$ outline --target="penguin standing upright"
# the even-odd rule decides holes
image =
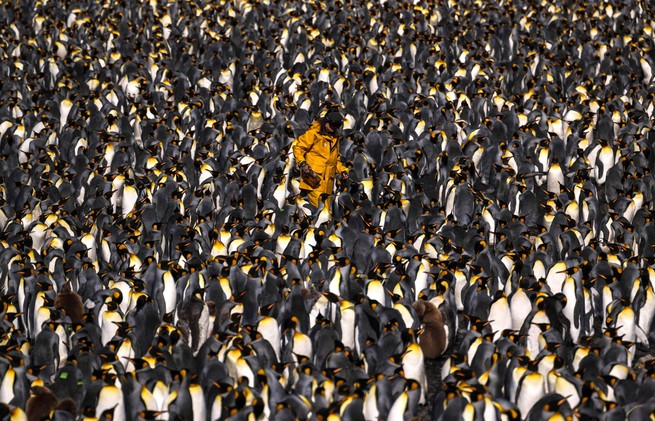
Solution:
[[[126,420],[126,412],[125,400],[123,396],[121,388],[114,384],[108,384],[101,387],[99,392],[95,412],[98,417],[102,416],[105,411],[110,410],[113,415],[112,419],[119,421],[123,421]]]
[[[389,420],[403,420],[405,415],[409,412],[409,396],[408,392],[404,391],[400,393],[393,403],[389,411],[387,418]]]
[[[163,300],[163,304],[160,304],[160,308],[162,308],[162,314],[167,315],[172,314],[175,309],[177,305],[177,294],[175,286],[175,279],[171,271],[168,270],[163,273],[162,278],[162,283],[161,292],[162,300],[158,302],[162,303]],[[158,282],[156,285],[160,285]]]
[[[357,327],[356,322],[356,313],[354,304],[352,302],[345,300],[340,300],[339,304],[340,316],[339,321],[341,332],[341,340],[344,345],[345,346],[351,349],[356,349],[358,343],[356,340],[356,331]]]
[[[423,330],[419,336],[419,344],[425,358],[431,359],[438,358],[446,349],[448,340],[444,326],[444,321],[441,311],[432,302],[423,300],[415,301],[413,306],[421,321]]]
[[[494,339],[499,338],[502,332],[506,330],[511,330],[513,326],[511,308],[504,292],[500,292],[495,300],[492,302],[488,317],[492,330],[495,332]]]
[[[42,386],[32,386],[31,395],[26,404],[26,411],[25,413],[29,421],[36,420],[49,419],[52,412],[60,408],[65,410],[70,417],[75,417],[77,410],[77,406],[73,400],[69,398],[60,401],[52,391],[46,387]]]
[[[516,401],[517,406],[523,416],[527,417],[528,414],[534,405],[543,397],[546,392],[545,385],[545,380],[543,375],[537,372],[528,372],[521,378],[517,392]]]
[[[3,375],[2,380],[0,383],[0,394],[2,398],[1,401],[15,406],[24,408],[29,397],[27,370],[23,361],[20,361],[21,366],[13,367],[9,365]]]
[[[81,297],[76,292],[72,291],[71,282],[67,281],[62,287],[55,297],[54,302],[54,308],[61,310],[70,318],[73,325],[82,325],[84,322],[83,318],[85,310]]]
[[[597,183],[600,185],[604,184],[611,170],[617,162],[619,158],[619,155],[610,145],[606,144],[604,146],[598,145],[599,150],[596,155],[595,170],[594,175]]]
[[[518,288],[509,298],[509,302],[512,319],[512,330],[519,331],[529,314],[532,312],[532,303],[526,292],[522,288]]]
[[[274,351],[277,358],[279,359],[281,355],[281,349],[280,351],[281,341],[281,336],[279,327],[277,322],[274,317],[267,316],[263,316],[259,321],[257,326],[257,330],[262,336],[271,346]]]
[[[204,301],[200,290],[196,290],[182,305],[179,312],[179,322],[183,327],[186,332],[184,339],[196,356],[202,345],[210,335],[214,327],[210,322],[210,308],[207,302]]]
[[[559,194],[561,186],[565,186],[565,178],[562,170],[558,162],[553,162],[548,170],[546,177],[547,191],[554,194]]]
[[[104,346],[114,337],[118,328],[117,323],[121,323],[124,322],[123,315],[121,314],[119,304],[112,300],[110,300],[100,315],[101,339],[101,344]]]
[[[428,392],[428,385],[423,352],[420,345],[412,343],[407,346],[402,358],[402,366],[405,373],[405,377],[408,379],[412,379],[418,382],[421,388],[419,403],[421,405],[425,403]]]

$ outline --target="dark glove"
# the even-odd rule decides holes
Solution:
[[[317,174],[316,174],[306,162],[303,162],[300,167],[302,180],[308,184],[311,188],[315,188],[319,186],[321,181]]]

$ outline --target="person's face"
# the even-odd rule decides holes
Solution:
[[[333,135],[337,133],[338,129],[334,128],[330,123],[326,122],[325,125],[326,132],[331,135]]]

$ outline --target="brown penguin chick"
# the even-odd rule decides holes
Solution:
[[[80,325],[84,323],[84,314],[85,312],[83,303],[81,297],[76,292],[72,291],[71,284],[70,282],[66,282],[55,296],[54,305],[56,309],[61,310],[69,317],[74,325]]]
[[[62,411],[67,412],[73,416],[74,418],[77,414],[78,409],[76,403],[73,399],[69,398],[65,398],[59,402],[56,408],[56,411]]]
[[[57,410],[60,410],[68,412],[74,415],[76,414],[77,410],[77,405],[75,401],[73,399],[69,398],[65,398],[58,402]]]
[[[40,421],[43,419],[49,419],[51,414],[57,407],[59,403],[58,399],[54,393],[48,388],[40,386],[35,386],[31,388],[31,395],[26,404],[26,414],[28,421]]]
[[[446,344],[446,333],[444,327],[443,317],[441,312],[437,306],[430,301],[420,300],[413,303],[413,306],[417,313],[423,325],[423,330],[419,336],[419,344],[426,359],[433,359],[438,357],[444,352]]]

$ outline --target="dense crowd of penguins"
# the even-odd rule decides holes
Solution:
[[[10,0],[0,3],[0,418],[5,419],[199,420],[236,419],[388,419],[481,420],[648,419],[655,410],[655,367],[648,351],[655,338],[654,118],[655,14],[649,2],[633,0],[372,1],[263,0],[95,1]],[[351,174],[317,210],[302,198],[290,145],[331,103],[345,115],[340,152]],[[437,357],[443,361],[440,375],[425,370]]]

